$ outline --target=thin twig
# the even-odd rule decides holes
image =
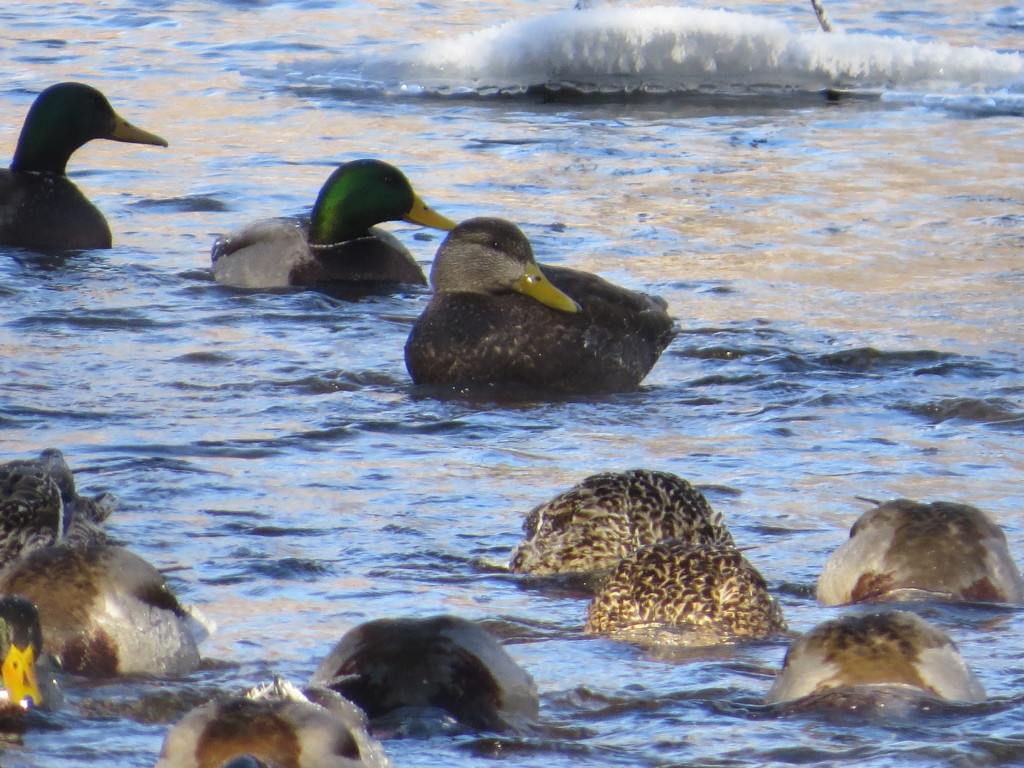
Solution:
[[[811,0],[811,4],[822,30],[826,32],[833,32],[833,26],[831,21],[820,0]]]

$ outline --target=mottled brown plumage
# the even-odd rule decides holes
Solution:
[[[424,618],[380,619],[364,623],[346,633],[312,676],[311,685],[329,687],[357,704],[371,717],[380,717],[400,708],[431,709],[443,710],[468,727],[481,730],[501,731],[523,725],[537,716],[538,702],[534,681],[508,654],[486,630],[473,622],[455,616],[442,615]]]
[[[543,575],[566,573],[603,574],[624,557],[640,547],[666,539],[678,539],[694,545],[708,544],[733,545],[733,539],[721,515],[713,510],[703,495],[687,481],[671,473],[639,469],[593,475],[532,510],[524,522],[525,540],[513,550],[510,567],[513,572]]]
[[[862,515],[852,526],[849,538],[829,558],[818,581],[817,598],[826,605],[886,601],[927,599],[1024,603],[1024,586],[1001,529],[980,510],[970,505],[943,501],[922,503],[906,499],[897,499],[877,506]]]
[[[694,645],[708,645],[743,638],[768,636],[786,630],[781,609],[769,593],[766,580],[736,548],[725,546],[693,546],[683,541],[667,540],[637,550],[625,558],[614,568],[589,606],[586,627],[588,633],[644,638]]]
[[[547,288],[554,286],[546,298],[538,298],[528,292],[541,287],[540,276],[527,277],[523,270],[537,267],[530,242],[512,223],[495,218],[479,218],[460,223],[439,247],[430,276],[435,295],[411,331],[405,350],[407,369],[416,384],[512,384],[565,393],[603,393],[635,390],[678,331],[662,299],[616,286],[591,273],[561,267],[541,266]],[[562,298],[549,301],[555,292]]]
[[[767,697],[768,702],[786,701],[836,690],[884,686],[887,693],[895,686],[913,694],[967,701],[982,701],[986,697],[980,683],[966,666],[955,644],[945,632],[929,624],[915,614],[902,611],[886,611],[875,613],[846,615],[823,623],[793,641],[787,652],[782,669]]]

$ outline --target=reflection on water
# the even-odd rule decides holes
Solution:
[[[84,79],[104,89],[119,109],[170,140],[166,152],[95,141],[72,158],[70,173],[112,222],[114,250],[49,257],[13,252],[0,257],[0,456],[31,456],[50,444],[64,449],[84,491],[117,493],[113,534],[168,572],[176,589],[219,626],[202,647],[207,668],[186,680],[72,685],[71,707],[2,752],[7,766],[152,766],[167,723],[215,689],[236,690],[280,674],[301,683],[346,629],[377,616],[449,612],[484,621],[538,682],[541,730],[519,737],[444,737],[388,741],[395,765],[471,765],[510,754],[517,765],[763,765],[814,762],[884,766],[926,755],[939,763],[1019,762],[1024,680],[1018,611],[980,606],[927,606],[923,615],[950,633],[990,694],[989,703],[886,718],[779,712],[761,704],[784,652],[784,641],[691,652],[655,652],[582,634],[586,600],[578,590],[513,577],[504,569],[527,510],[593,472],[642,466],[673,471],[703,487],[800,632],[835,614],[812,599],[818,570],[865,507],[856,497],[952,498],[975,503],[1003,525],[1017,558],[1024,552],[1019,506],[1021,400],[1019,117],[925,106],[924,88],[910,100],[705,94],[640,102],[411,98],[337,87],[325,76],[346,64],[564,9],[565,3],[420,5],[303,2],[119,3],[48,2],[4,11],[0,54],[10,75],[0,140],[10,153],[33,92],[56,80]],[[234,293],[212,282],[208,252],[216,235],[260,216],[306,213],[327,173],[342,160],[378,155],[404,168],[430,202],[455,218],[497,213],[522,225],[541,260],[597,271],[625,285],[663,294],[683,328],[638,392],[599,398],[505,399],[484,393],[443,399],[411,388],[400,351],[426,292],[354,298],[315,292]],[[828,9],[849,30],[1005,51],[1020,43],[1012,28],[986,6],[941,3],[916,13],[838,3]],[[814,24],[809,9],[751,3],[735,8],[807,32]],[[441,238],[404,224],[390,226],[427,265]],[[940,94],[965,99],[975,94],[966,82]]]

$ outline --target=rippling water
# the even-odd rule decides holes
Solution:
[[[1014,553],[1024,552],[1020,491],[1024,397],[1022,338],[1021,34],[1024,8],[938,1],[923,8],[837,1],[828,11],[857,41],[832,48],[803,4],[746,3],[729,11],[598,8],[573,15],[562,2],[407,4],[402,2],[120,1],[21,4],[0,10],[3,120],[0,141],[12,153],[23,114],[41,87],[70,78],[97,84],[126,118],[169,139],[168,150],[97,142],[74,155],[70,174],[109,217],[115,249],[47,257],[13,250],[0,255],[0,457],[62,447],[86,491],[112,490],[121,500],[112,533],[171,574],[175,588],[219,626],[202,647],[209,667],[186,680],[72,686],[70,708],[2,752],[4,766],[149,766],[183,704],[280,675],[303,682],[345,629],[373,617],[446,611],[485,621],[536,679],[542,697],[542,727],[526,737],[399,739],[386,744],[397,766],[474,766],[499,758],[516,765],[994,765],[1024,761],[1024,667],[1020,611],[963,607],[926,610],[926,617],[950,631],[991,695],[986,705],[946,707],[893,719],[779,714],[760,704],[783,657],[784,643],[662,654],[582,635],[585,601],[511,576],[503,569],[526,510],[593,472],[641,466],[673,471],[704,486],[782,602],[792,628],[802,631],[835,612],[813,602],[816,573],[864,506],[855,497],[953,498],[978,504],[1004,525]],[[497,213],[522,224],[542,261],[578,266],[665,296],[683,329],[637,394],[511,402],[484,397],[438,399],[410,387],[401,346],[427,295],[344,297],[309,291],[235,293],[212,282],[208,252],[215,235],[257,216],[303,213],[337,162],[377,155],[400,164],[429,203],[454,219]],[[435,234],[393,225],[426,265],[439,241]]]

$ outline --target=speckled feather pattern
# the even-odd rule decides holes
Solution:
[[[685,633],[690,632],[702,643],[726,641],[731,638],[766,636],[786,630],[781,609],[769,593],[766,580],[736,548],[724,546],[693,546],[683,541],[667,540],[638,550],[620,562],[612,571],[588,609],[586,632],[593,634],[627,632],[655,627],[669,627]]]
[[[594,573],[608,570],[624,557],[640,547],[672,538],[696,545],[706,544],[733,545],[733,539],[721,514],[713,510],[702,493],[686,480],[667,472],[634,469],[593,475],[531,511],[524,522],[525,539],[512,553],[510,568],[513,572],[543,575],[572,572]]]
[[[550,282],[579,303],[583,311],[573,314],[558,311],[520,294],[491,295],[468,293],[437,293],[412,330],[406,345],[406,363],[413,380],[419,384],[468,383],[510,383],[568,393],[597,393],[635,390],[678,331],[662,299],[616,286],[595,275],[571,269],[541,265]]]
[[[113,499],[107,494],[91,497],[78,496],[72,473],[59,450],[50,448],[42,452],[38,458],[8,462],[0,466],[0,567],[6,566],[16,558],[37,549],[61,542],[82,545],[106,542],[107,537],[102,525],[113,509]]]

